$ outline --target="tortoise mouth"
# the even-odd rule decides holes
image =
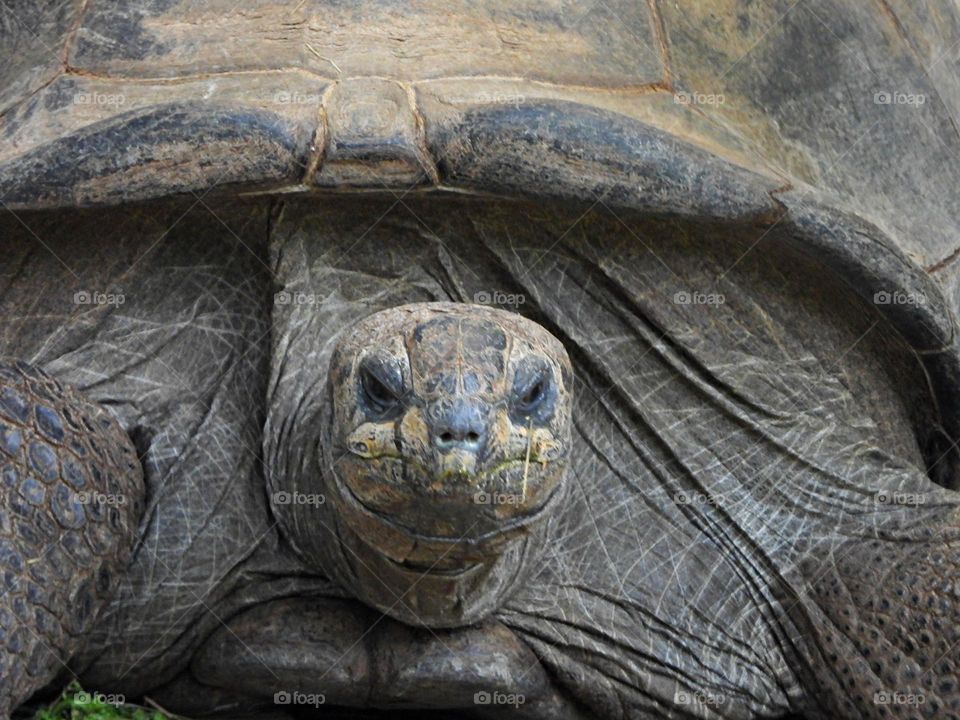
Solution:
[[[394,454],[364,458],[351,458],[331,473],[337,490],[363,509],[420,541],[429,542],[461,540],[465,542],[482,543],[504,532],[509,533],[538,520],[552,503],[565,473],[565,459],[535,462],[526,458],[513,457],[499,460],[473,473],[445,473],[425,466],[410,458]]]
[[[352,590],[358,599],[392,617],[408,624],[432,627],[459,627],[481,620],[496,608],[503,597],[512,588],[532,556],[532,536],[517,538],[499,552],[476,557],[465,556],[450,545],[444,549],[434,548],[425,553],[422,547],[414,545],[398,555],[396,547],[379,536],[361,530],[346,520],[342,512],[333,517],[337,530],[338,551],[334,554],[335,570],[346,587]]]
[[[409,573],[437,575],[462,575],[501,556],[511,544],[528,536],[553,514],[563,495],[564,483],[557,483],[533,510],[495,523],[485,522],[479,517],[465,524],[458,535],[440,535],[419,531],[401,523],[395,518],[370,505],[357,495],[348,484],[334,474],[333,499],[341,522],[365,545],[388,560],[399,570]]]
[[[435,467],[430,466],[413,457],[398,453],[382,453],[362,458],[361,462],[372,464],[393,462],[402,464],[409,474],[422,479],[420,484],[427,493],[439,491],[446,482],[470,482],[476,490],[482,488],[484,482],[489,483],[500,477],[502,481],[513,471],[521,470],[528,475],[530,468],[544,467],[565,460],[564,456],[548,459],[540,458],[536,456],[526,457],[509,457],[497,460],[472,471]]]

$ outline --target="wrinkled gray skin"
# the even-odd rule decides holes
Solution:
[[[141,451],[148,489],[141,544],[119,592],[70,666],[89,688],[153,697],[183,712],[269,710],[276,692],[323,693],[330,705],[448,707],[494,717],[513,708],[473,704],[478,691],[524,694],[519,717],[768,717],[798,712],[813,717],[877,717],[874,692],[924,693],[925,705],[891,709],[950,718],[943,705],[954,702],[956,496],[929,481],[918,442],[932,407],[916,357],[882,319],[820,265],[782,244],[777,254],[743,254],[761,230],[621,213],[474,200],[408,201],[409,210],[375,198],[343,198],[333,205],[287,200],[211,203],[215,217],[186,203],[24,215],[53,252],[37,249],[14,218],[4,220],[3,344],[115,411]],[[362,605],[288,545],[269,493],[303,457],[290,417],[325,385],[331,352],[342,332],[377,310],[422,300],[471,301],[493,291],[515,295],[516,308],[560,338],[575,367],[573,430],[566,502],[532,574],[478,627],[444,630],[409,627]],[[75,291],[124,292],[123,305],[76,305]],[[674,299],[690,287],[723,294],[723,303],[696,305]],[[624,244],[624,226],[652,244]],[[76,241],[95,232],[97,246]],[[156,236],[182,215],[159,244]]]

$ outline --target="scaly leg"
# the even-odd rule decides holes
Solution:
[[[5,717],[34,691],[48,683],[82,643],[86,632],[114,591],[136,543],[144,493],[142,470],[131,440],[109,413],[38,369],[19,362],[14,365],[0,364],[0,635],[0,717]]]

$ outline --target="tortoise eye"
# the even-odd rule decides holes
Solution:
[[[524,364],[517,370],[514,381],[511,406],[511,416],[515,422],[525,423],[531,420],[538,423],[548,421],[552,413],[556,391],[554,387],[551,369],[545,362],[532,361]]]
[[[401,380],[398,368],[392,368],[371,358],[362,362],[359,372],[361,394],[365,405],[376,415],[383,415],[398,407],[402,396]],[[392,369],[398,377],[390,377]]]
[[[527,412],[534,410],[543,400],[545,396],[545,380],[541,378],[525,391],[518,403],[519,408]]]

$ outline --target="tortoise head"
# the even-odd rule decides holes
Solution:
[[[434,303],[403,306],[374,314],[344,334],[333,353],[329,373],[329,421],[321,452],[328,512],[336,525],[340,551],[331,555],[336,566],[330,571],[366,602],[406,621],[438,626],[468,623],[493,610],[530,564],[545,523],[562,499],[564,474],[570,446],[571,366],[561,343],[541,326],[516,314],[474,305]]]

